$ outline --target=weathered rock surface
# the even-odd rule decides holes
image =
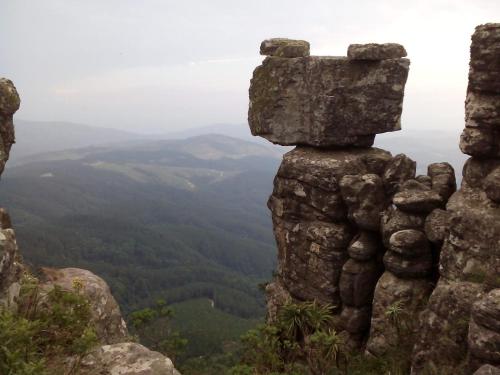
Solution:
[[[15,141],[13,119],[13,115],[18,109],[20,105],[20,99],[16,89],[11,80],[0,78],[0,175],[3,171],[6,163],[9,157],[10,150],[12,145]]]
[[[498,63],[500,54],[500,23],[489,23],[477,27],[472,37],[470,66],[469,77],[469,91],[482,91],[500,94],[500,67]]]
[[[407,53],[405,49],[402,45],[395,43],[386,43],[382,44],[372,43],[367,44],[351,44],[348,48],[347,55],[350,60],[380,60],[400,58],[406,57]]]
[[[416,190],[406,190],[396,193],[393,199],[393,203],[402,211],[414,213],[429,213],[444,204],[444,200],[439,193],[433,190]]]
[[[395,59],[376,61],[352,61],[342,57],[311,57],[289,58],[269,57],[254,71],[250,89],[249,124],[253,135],[259,135],[274,143],[285,145],[335,146],[352,146],[367,147],[372,146],[375,134],[399,130],[403,95],[409,67],[409,61],[405,59]],[[269,49],[274,50],[276,44],[264,42],[265,46],[270,45]]]
[[[407,180],[415,178],[416,170],[416,162],[411,159],[403,154],[398,154],[391,160],[384,172],[383,179],[386,190],[389,194],[393,194],[398,191],[401,184]]]
[[[433,190],[439,193],[443,200],[447,201],[452,194],[456,191],[456,183],[455,172],[452,166],[448,163],[433,163],[428,166],[428,175],[431,179],[431,186]]]
[[[484,365],[480,367],[473,375],[500,375],[500,368],[489,365]]]
[[[110,344],[124,341],[129,338],[127,328],[121,314],[120,309],[109,288],[105,281],[91,272],[86,270],[75,268],[54,269],[50,268],[41,268],[42,280],[41,289],[47,291],[53,289],[56,285],[60,287],[64,290],[73,291],[75,287],[80,288],[82,293],[89,301],[91,305],[92,320],[95,325],[97,334],[103,343]]]
[[[383,185],[382,178],[375,174],[367,174],[365,175],[347,175],[342,178],[340,182],[341,194],[348,207],[348,211],[349,219],[355,223],[360,229],[379,231],[381,214],[388,204]]]
[[[372,302],[375,285],[382,271],[376,262],[360,262],[350,258],[343,266],[339,285],[340,287],[340,293],[342,302],[347,306],[356,307],[370,306]]]
[[[477,363],[481,364],[486,363],[500,365],[500,289],[494,289],[488,293],[481,299],[474,303],[471,314],[472,318],[469,325],[468,340],[468,345],[471,356],[471,367],[477,367]]]
[[[424,233],[421,231],[413,229],[406,229],[393,233],[389,240],[390,250],[396,253],[405,258],[416,258],[426,254],[430,252],[428,240]]]
[[[11,228],[4,228],[4,224],[2,222],[2,229],[0,229],[0,306],[13,307],[15,306],[15,298],[19,295],[20,287],[20,283],[24,270],[16,240],[14,230]],[[3,216],[7,214],[2,211],[1,215]]]
[[[490,172],[484,181],[484,184],[483,184],[485,192],[489,199],[490,199],[496,203],[500,203],[500,167],[497,167]]]
[[[398,337],[397,327],[387,318],[387,312],[391,306],[397,303],[400,304],[410,324],[414,324],[411,328],[415,333],[418,329],[418,314],[423,310],[427,303],[427,300],[433,288],[432,284],[429,280],[423,279],[401,279],[389,272],[385,272],[379,280],[376,286],[370,332],[366,349],[370,354],[378,356],[383,355],[388,349],[395,348],[402,342],[399,340],[411,339],[411,337]],[[412,333],[408,331],[408,336]]]
[[[368,231],[361,231],[353,240],[353,242],[349,245],[348,252],[349,256],[354,259],[360,261],[367,261],[374,258],[378,253],[382,253],[383,248],[379,236],[372,232]]]
[[[426,217],[424,228],[427,239],[431,242],[438,245],[442,244],[444,240],[447,236],[449,232],[450,218],[450,214],[448,211],[441,209],[435,209]]]
[[[89,354],[82,360],[78,374],[83,375],[107,374],[114,375],[177,375],[179,374],[175,369],[171,360],[157,352],[151,351],[139,344],[135,343],[117,343],[119,344],[107,345],[100,347]]]
[[[260,48],[260,54],[262,55],[288,58],[303,57],[309,56],[310,52],[310,46],[308,42],[303,40],[295,40],[283,38],[273,38],[262,42]]]

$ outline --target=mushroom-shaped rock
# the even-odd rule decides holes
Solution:
[[[79,375],[111,374],[130,375],[180,375],[175,368],[171,360],[160,353],[152,351],[141,345],[136,343],[127,342],[110,345],[104,345],[93,351],[82,359],[80,366]]]
[[[407,53],[405,49],[402,45],[395,43],[385,43],[381,44],[373,43],[366,44],[351,44],[348,48],[347,55],[350,60],[381,60],[399,58],[407,57]]]
[[[103,343],[110,344],[122,341],[128,337],[128,333],[126,325],[123,319],[118,305],[105,281],[88,270],[73,268],[56,269],[48,268],[42,268],[42,280],[41,289],[45,291],[49,291],[57,286],[64,290],[73,291],[75,286],[80,287],[83,294],[89,301],[91,306],[92,320],[95,325],[97,335]]]
[[[283,57],[287,58],[304,57],[309,56],[310,52],[310,45],[307,41],[301,40],[297,40],[282,38],[275,38],[271,39],[265,40],[261,43],[260,50],[260,54],[267,56]]]
[[[252,134],[261,136],[271,142],[283,145],[303,145],[327,147],[339,146],[371,147],[376,134],[400,130],[403,96],[409,68],[409,61],[405,59],[393,59],[377,61],[352,61],[344,57],[321,57],[317,56],[288,58],[282,58],[273,55],[297,56],[295,48],[272,41],[263,43],[263,50],[267,54],[272,54],[254,71],[249,92],[250,101],[248,119]],[[294,53],[284,52],[286,47],[292,49]]]

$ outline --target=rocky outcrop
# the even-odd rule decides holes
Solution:
[[[446,208],[446,215],[442,211],[429,220],[426,232],[432,232],[434,243],[443,243],[439,263],[440,279],[421,318],[420,335],[414,350],[413,374],[425,373],[426,369],[433,368],[443,374],[460,367],[470,374],[484,364],[500,365],[500,333],[498,304],[500,300],[498,289],[500,285],[500,208],[498,204],[498,168],[500,161],[498,127],[500,123],[500,71],[498,63],[500,59],[500,24],[485,24],[477,27],[472,39],[469,81],[466,103],[466,123],[459,145],[463,152],[472,156],[465,164],[463,172],[464,178],[460,190],[451,196]],[[431,228],[431,221],[440,223],[439,230]],[[477,373],[488,373],[488,367],[483,366]]]
[[[122,342],[128,340],[129,336],[126,325],[122,317],[119,306],[112,295],[108,286],[104,280],[87,270],[75,268],[56,269],[48,268],[41,268],[41,282],[40,289],[45,292],[50,291],[56,286],[68,291],[72,291],[76,288],[80,289],[81,294],[89,300],[91,307],[92,322],[94,325],[98,336],[103,343],[110,344]]]
[[[393,156],[387,151],[371,147],[376,133],[399,130],[403,95],[409,65],[404,48],[397,44],[350,45],[347,57],[277,57],[274,50],[288,45],[310,46],[304,42],[280,39],[262,42],[261,53],[268,55],[261,66],[255,70],[250,89],[249,125],[254,134],[283,145],[297,145],[295,149],[285,154],[275,179],[273,192],[268,202],[271,211],[278,250],[277,278],[267,287],[269,319],[273,320],[279,307],[290,300],[313,301],[333,305],[338,316],[337,327],[347,333],[350,344],[360,347],[371,327],[369,350],[375,354],[383,353],[389,345],[396,345],[396,332],[385,312],[394,303],[404,303],[406,311],[414,321],[423,309],[432,290],[437,266],[437,256],[434,244],[445,229],[433,228],[432,239],[428,238],[424,227],[428,216],[443,221],[439,213],[456,187],[453,168],[445,162],[429,166],[428,176],[416,176],[416,163],[404,154]]]
[[[409,67],[409,60],[402,58],[403,52],[402,46],[382,45],[351,46],[351,59],[344,57],[329,57],[309,56],[309,46],[307,42],[282,39],[274,39],[262,42],[261,53],[268,56],[261,65],[255,69],[251,83],[250,93],[249,123],[253,135],[259,135],[274,143],[285,145],[333,146],[371,146],[376,134],[400,129],[400,122],[403,95]],[[279,52],[293,50],[294,53]]]
[[[109,374],[132,375],[180,375],[175,369],[171,360],[159,353],[150,350],[139,344],[138,343],[120,343],[112,345],[105,345],[95,350],[84,358],[80,364],[79,375]]]
[[[83,358],[63,358],[54,362],[68,367],[65,372],[72,373],[78,368],[77,374],[85,375],[96,374],[151,375],[179,375],[172,364],[171,360],[159,353],[153,352],[139,344],[127,342],[130,338],[118,305],[113,297],[107,284],[100,278],[89,271],[75,268],[58,269],[42,268],[41,275],[39,307],[43,308],[49,302],[44,296],[56,286],[69,291],[77,288],[90,302],[92,320],[100,344],[112,344],[100,346]],[[4,209],[0,209],[0,309],[15,309],[21,288],[21,281],[26,272],[19,251],[9,216]],[[13,115],[19,107],[21,101],[11,80],[0,78],[0,175],[3,171],[14,139]]]

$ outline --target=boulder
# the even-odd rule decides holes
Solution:
[[[465,163],[463,169],[463,175],[464,181],[469,187],[474,188],[483,188],[484,181],[489,174],[496,168],[500,167],[500,159],[489,158],[485,159],[484,158],[470,157]]]
[[[380,226],[380,221],[381,215],[388,204],[388,200],[385,195],[383,184],[381,177],[375,174],[360,175],[347,175],[342,178],[340,182],[341,194],[348,207],[348,211],[349,219],[357,225],[360,229],[378,231]]]
[[[394,194],[399,188],[401,184],[407,180],[415,178],[416,170],[416,162],[411,159],[403,154],[398,154],[391,160],[387,163],[386,168],[383,175],[383,180],[386,191],[386,193],[390,194]]]
[[[261,43],[260,50],[260,55],[271,56],[289,58],[301,57],[305,57],[310,55],[310,45],[307,41],[301,40],[295,40],[283,38],[275,38],[271,39],[265,40]]]
[[[382,44],[372,43],[367,44],[351,44],[348,48],[347,55],[350,60],[369,60],[373,61],[380,60],[402,58],[407,56],[407,53],[405,49],[402,45],[395,43],[386,43]]]
[[[102,346],[85,356],[80,363],[79,375],[113,374],[126,375],[180,375],[175,368],[171,360],[160,353],[152,351],[141,345],[136,343],[127,342]]]
[[[383,213],[381,221],[381,229],[384,246],[389,249],[390,245],[390,238],[392,234],[398,231],[408,229],[420,229],[420,230],[424,227],[425,219],[426,218],[425,214],[417,214],[405,212],[393,207],[391,207]]]
[[[274,143],[285,145],[305,145],[325,147],[338,146],[368,147],[372,145],[376,134],[399,130],[403,96],[410,62],[405,59],[394,59],[378,61],[352,61],[342,57],[315,57],[285,58],[269,57],[254,71],[250,89],[250,101],[248,119],[252,134],[260,136]]]
[[[387,251],[384,256],[383,261],[386,269],[398,277],[403,279],[424,278],[431,275],[433,266],[432,256],[430,251],[417,258],[410,258],[404,257],[399,254],[392,251]]]
[[[468,91],[466,99],[466,127],[473,128],[483,127],[484,128],[492,128],[500,126],[500,108],[499,93],[495,94],[487,92],[480,92]]]
[[[87,270],[75,268],[54,269],[50,268],[42,268],[41,282],[40,289],[46,293],[57,286],[64,290],[73,291],[77,288],[81,288],[81,293],[90,301],[91,309],[92,321],[95,325],[97,335],[101,342],[111,344],[124,341],[129,338],[127,328],[121,314],[120,309],[107,284],[104,280]]]
[[[433,163],[428,166],[428,174],[431,178],[431,184],[432,190],[437,191],[446,202],[452,194],[456,191],[456,182],[455,173],[453,167],[449,163],[443,162],[441,163]]]
[[[418,230],[412,229],[406,229],[393,233],[389,241],[390,246],[390,250],[396,253],[402,257],[411,259],[427,255],[430,251],[429,244],[427,238],[423,232]]]
[[[444,203],[443,197],[437,192],[433,190],[404,190],[395,194],[393,198],[393,202],[396,206],[399,209],[406,212],[417,213],[428,213],[439,207],[442,207]]]
[[[500,157],[500,146],[497,141],[500,136],[500,130],[489,128],[471,128],[467,127],[462,132],[459,145],[462,152],[469,155],[482,158],[487,157],[491,157],[496,158]]]

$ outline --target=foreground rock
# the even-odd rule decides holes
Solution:
[[[114,375],[177,375],[179,374],[175,369],[171,360],[159,353],[152,351],[137,343],[120,343],[112,345],[105,345],[93,351],[82,360],[78,374],[83,375],[107,374]]]
[[[75,268],[55,269],[43,267],[41,276],[39,308],[50,302],[43,296],[56,286],[69,291],[77,291],[85,296],[90,302],[92,322],[95,326],[97,338],[100,343],[113,344],[101,346],[85,357],[81,364],[79,357],[66,358],[57,353],[46,362],[49,367],[57,364],[57,373],[75,373],[81,375],[178,375],[170,359],[159,353],[153,352],[136,343],[122,342],[129,339],[127,329],[119,308],[106,282],[89,271]],[[0,207],[0,309],[6,308],[15,311],[17,298],[20,294],[22,276],[28,276],[22,261],[8,214]],[[0,174],[2,173],[9,156],[10,149],[14,141],[13,113],[19,108],[20,100],[12,81],[0,78]],[[8,351],[8,344],[5,351]]]
[[[253,135],[259,135],[274,143],[285,145],[335,146],[350,146],[367,147],[373,144],[375,134],[399,130],[403,96],[409,67],[409,60],[398,58],[375,61],[356,61],[341,57],[296,57],[308,53],[305,42],[277,40],[263,41],[260,52],[270,55],[254,72],[250,89],[249,123]],[[395,55],[391,48],[374,49],[366,46],[365,56],[374,56],[376,50],[381,55]],[[278,52],[295,44],[303,46],[302,53],[283,54]],[[360,48],[353,49],[357,55],[361,53]],[[297,58],[281,58],[287,56]]]
[[[42,268],[42,280],[41,289],[45,291],[50,291],[56,286],[68,291],[73,291],[76,287],[90,301],[91,307],[92,321],[95,325],[97,335],[103,343],[110,344],[126,341],[129,337],[126,325],[123,319],[118,305],[105,281],[91,272],[86,270],[75,268],[56,269],[48,268]]]

